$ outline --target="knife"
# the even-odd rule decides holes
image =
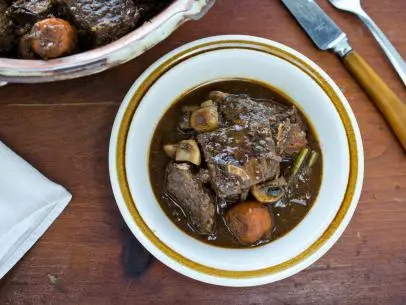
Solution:
[[[347,69],[366,92],[381,112],[390,126],[405,150],[406,150],[406,106],[363,58],[355,51],[354,51],[349,43],[347,36],[334,22],[318,5],[314,0],[281,0],[319,49],[324,50],[330,50],[337,54],[342,60]]]

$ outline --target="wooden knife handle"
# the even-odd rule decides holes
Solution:
[[[399,140],[405,150],[406,150],[406,106],[377,74],[367,62],[355,51],[350,51],[343,59],[344,64],[348,71],[354,76],[357,81],[367,93],[382,113]]]

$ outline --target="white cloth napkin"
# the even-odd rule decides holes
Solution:
[[[49,180],[0,141],[0,279],[13,267],[43,234],[64,209],[70,201],[72,197],[70,193],[61,186],[56,184]]]

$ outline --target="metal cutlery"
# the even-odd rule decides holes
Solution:
[[[336,53],[341,59],[347,69],[364,89],[380,110],[396,135],[405,150],[406,150],[406,106],[360,55],[350,47],[347,36],[321,8],[312,0],[281,0],[320,50],[330,50]]]
[[[406,63],[389,40],[372,19],[362,8],[360,0],[328,0],[332,5],[338,9],[353,13],[359,17],[369,29],[384,51],[390,61],[402,80],[406,86]]]

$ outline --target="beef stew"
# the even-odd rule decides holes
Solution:
[[[215,246],[233,248],[257,246],[275,240],[292,230],[306,215],[316,198],[320,187],[322,175],[322,155],[316,136],[310,123],[290,99],[274,89],[254,81],[237,79],[213,82],[194,89],[182,96],[169,108],[161,119],[155,131],[150,149],[149,168],[150,179],[155,195],[166,214],[181,230],[199,240]]]

